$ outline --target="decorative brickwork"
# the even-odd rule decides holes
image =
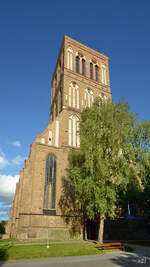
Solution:
[[[77,147],[81,144],[77,132],[80,113],[86,106],[91,106],[95,97],[101,96],[106,99],[111,99],[108,62],[108,58],[102,54],[66,36],[65,35],[61,48],[52,80],[51,97],[51,104],[50,121],[45,129],[41,134],[37,136],[30,148],[30,153],[20,174],[20,178],[16,188],[16,192],[11,205],[9,222],[7,228],[7,232],[11,237],[15,237],[19,239],[57,239],[82,238],[82,228],[77,215],[68,213],[67,206],[62,209],[60,202],[63,192],[63,181],[67,174],[66,170],[68,166],[68,153],[71,146]],[[76,57],[79,56],[79,70],[76,74]],[[90,78],[90,63],[93,63],[93,70],[92,81]],[[68,219],[71,218],[76,223],[74,224]],[[96,67],[96,75],[95,72],[95,65]]]

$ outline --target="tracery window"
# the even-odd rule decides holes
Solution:
[[[103,94],[105,93],[100,93],[99,96],[102,100],[103,101],[107,102],[108,101],[108,97],[105,95]]]
[[[79,73],[79,67],[80,61],[79,56],[76,56],[76,72]]]
[[[84,95],[84,99],[85,107],[91,107],[93,103],[94,99],[93,96],[93,91],[90,89],[85,89]]]
[[[67,51],[67,67],[68,69],[73,70],[73,51],[71,47],[69,47]]]
[[[79,108],[79,89],[78,85],[74,82],[71,82],[69,86],[69,106],[72,107],[80,109]]]
[[[108,100],[108,98],[105,94],[104,96],[104,101],[107,102]]]
[[[46,169],[45,180],[44,197],[44,208],[47,209],[55,209],[55,205],[56,191],[56,159],[54,155],[50,154],[49,154],[46,161]]]
[[[75,115],[73,115],[69,117],[69,123],[68,128],[69,126],[68,133],[68,144],[69,146],[78,147],[80,146],[79,128],[79,118]]]

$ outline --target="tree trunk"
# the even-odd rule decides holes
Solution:
[[[84,215],[83,216],[83,240],[87,240],[87,236],[86,225],[86,219]]]
[[[102,216],[101,215],[100,220],[99,230],[98,237],[98,241],[101,245],[103,243],[103,239],[104,227],[104,217]]]

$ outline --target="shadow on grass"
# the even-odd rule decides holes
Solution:
[[[3,262],[9,259],[9,249],[12,247],[9,245],[3,245],[5,246],[1,246],[0,249],[0,267],[5,263]]]

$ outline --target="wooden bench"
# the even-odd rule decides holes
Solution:
[[[100,248],[104,250],[107,249],[120,249],[124,250],[124,245],[121,243],[102,243],[104,244],[99,244]]]

